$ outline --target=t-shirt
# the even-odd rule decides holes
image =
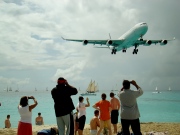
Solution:
[[[135,90],[125,89],[118,94],[121,104],[121,119],[133,120],[139,118],[140,116],[139,110],[138,107],[137,101],[136,99],[143,94],[143,92],[141,88],[138,88],[138,90],[134,91]]]
[[[32,111],[31,113],[29,110],[29,105],[28,105],[24,107],[23,107],[19,105],[18,108],[19,113],[21,118],[20,121],[26,123],[30,123],[31,124]]]
[[[79,112],[78,113],[78,120],[81,116],[86,115],[86,110],[85,103],[78,103],[76,108],[77,108]]]
[[[110,119],[110,112],[109,107],[111,107],[110,102],[106,100],[102,100],[100,101],[95,104],[97,108],[98,106],[100,109],[100,120],[104,120],[105,121]]]

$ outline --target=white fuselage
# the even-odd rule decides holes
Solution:
[[[144,36],[148,29],[148,27],[146,23],[142,22],[143,23],[139,23],[137,24],[124,34],[118,39],[123,40],[124,40],[121,46],[119,46],[116,48],[118,52],[118,50],[126,49],[132,46],[134,46],[136,41],[140,38]]]

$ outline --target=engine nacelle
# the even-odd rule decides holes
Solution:
[[[87,45],[88,44],[88,40],[84,40],[83,43],[83,45]]]
[[[108,40],[106,43],[107,46],[109,46],[113,44],[112,40]]]
[[[152,42],[151,40],[147,40],[145,44],[143,45],[147,46],[150,46]]]
[[[160,44],[161,45],[166,45],[168,41],[166,40],[162,40]]]

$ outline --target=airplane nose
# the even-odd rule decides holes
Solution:
[[[144,26],[141,26],[142,31],[147,32],[148,28],[148,26],[146,25],[142,25]]]

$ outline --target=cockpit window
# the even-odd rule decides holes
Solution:
[[[139,24],[142,25],[148,25],[145,23],[141,23],[143,24]]]

